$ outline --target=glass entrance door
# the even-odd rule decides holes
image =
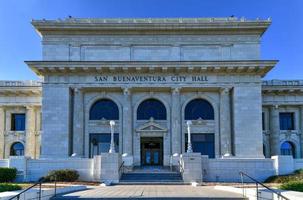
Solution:
[[[161,138],[141,138],[141,164],[144,165],[162,165],[163,157],[163,139]]]

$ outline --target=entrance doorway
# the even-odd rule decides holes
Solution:
[[[163,138],[161,137],[144,137],[142,138],[141,139],[141,165],[146,166],[163,165]]]

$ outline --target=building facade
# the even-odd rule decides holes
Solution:
[[[211,158],[262,158],[282,154],[302,158],[303,154],[301,133],[303,128],[303,81],[262,81],[262,77],[276,65],[276,60],[261,60],[260,53],[261,37],[271,23],[269,20],[250,20],[231,18],[176,19],[78,19],[70,18],[63,20],[35,20],[31,22],[42,37],[43,59],[39,61],[25,61],[38,76],[43,76],[43,84],[28,85],[24,83],[14,86],[4,82],[0,89],[0,117],[1,123],[0,130],[4,143],[0,144],[0,153],[3,158],[16,153],[20,147],[14,150],[14,145],[19,141],[24,147],[24,154],[34,158],[67,158],[73,154],[78,157],[91,158],[103,152],[108,152],[110,143],[110,121],[114,120],[114,139],[116,151],[124,155],[123,159],[130,165],[170,165],[171,155],[186,153],[188,128],[186,121],[192,121],[191,129],[193,150]],[[25,125],[21,127],[22,131],[14,130],[19,118]],[[40,127],[40,114],[42,110],[42,133]],[[40,136],[41,138],[41,156],[40,153]]]

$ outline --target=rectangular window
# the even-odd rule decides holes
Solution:
[[[265,114],[266,113],[262,112],[262,130],[265,130]]]
[[[279,113],[280,126],[280,130],[294,130],[294,113],[286,112],[282,113]]]
[[[19,114],[19,113],[17,114],[12,114],[11,117],[11,130],[14,131],[24,131],[25,129],[25,116],[24,112],[23,114]]]
[[[215,147],[214,134],[192,133],[194,134],[191,134],[191,140],[193,151],[194,152],[198,152],[202,154],[200,155],[208,155],[210,159],[211,158],[215,158]],[[185,151],[187,151],[187,142],[188,138],[187,134],[185,134]]]
[[[111,136],[111,134],[109,133],[100,133],[96,134],[90,134],[90,157],[92,157],[95,155],[99,155],[102,153],[108,153],[110,148]],[[119,134],[115,132],[114,137],[115,150],[118,154],[119,150]]]

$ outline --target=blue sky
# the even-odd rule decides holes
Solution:
[[[41,39],[30,24],[31,19],[50,19],[65,18],[70,15],[74,17],[155,17],[224,17],[232,15],[239,17],[243,16],[250,19],[261,18],[266,19],[271,16],[273,23],[262,38],[261,59],[276,59],[280,60],[279,64],[264,78],[269,79],[303,79],[303,0],[0,0],[0,80],[20,80],[37,79],[37,76],[25,65],[24,60],[42,60]]]

